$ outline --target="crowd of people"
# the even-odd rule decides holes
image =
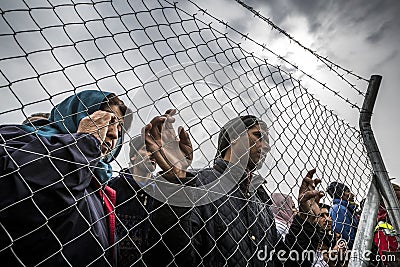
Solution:
[[[54,107],[51,112],[34,114],[20,125],[0,125],[1,146],[0,203],[0,262],[6,266],[247,266],[346,266],[348,259],[340,256],[352,249],[359,221],[359,208],[349,187],[342,183],[332,181],[325,192],[317,189],[321,181],[314,177],[316,169],[308,171],[301,182],[297,196],[279,193],[269,195],[263,183],[269,177],[261,177],[255,173],[261,168],[270,149],[267,123],[252,115],[234,117],[220,129],[213,166],[200,169],[189,169],[193,158],[193,147],[188,132],[179,126],[177,134],[173,126],[175,110],[167,110],[165,114],[154,117],[142,130],[141,134],[128,139],[130,165],[122,167],[117,175],[110,164],[119,154],[124,143],[124,133],[131,125],[131,113],[124,103],[114,93],[86,90],[69,97]],[[399,250],[398,235],[391,225],[382,201],[374,238],[376,253],[382,255]],[[188,196],[179,204],[170,200],[182,191]],[[400,187],[393,185],[397,195],[400,200]],[[326,192],[333,200],[327,200]],[[377,264],[388,264],[384,260]]]

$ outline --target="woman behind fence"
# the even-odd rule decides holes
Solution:
[[[0,125],[1,146],[0,151],[0,262],[8,266],[31,266],[39,264],[43,266],[84,266],[90,264],[94,266],[111,266],[113,261],[114,217],[112,210],[116,192],[105,185],[111,177],[112,171],[110,163],[119,153],[122,142],[123,118],[127,109],[123,102],[113,94],[106,92],[87,90],[69,97],[53,108],[47,124],[38,126],[33,122],[23,125]]]

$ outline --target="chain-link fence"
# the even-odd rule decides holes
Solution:
[[[340,118],[309,91],[308,84],[300,79],[294,65],[268,49],[270,54],[286,64],[279,64],[247,50],[227,33],[220,30],[221,25],[243,38],[242,34],[191,2],[175,3],[164,1],[83,1],[13,1],[1,3],[0,44],[1,133],[0,218],[0,257],[7,266],[61,265],[128,266],[204,265],[209,266],[273,266],[286,259],[292,264],[295,260],[279,255],[278,251],[316,252],[309,260],[319,267],[327,256],[330,264],[346,264],[344,257],[334,262],[328,253],[344,254],[343,239],[349,247],[354,240],[360,209],[351,202],[359,203],[365,198],[372,176],[372,170],[358,130]],[[312,217],[314,210],[306,208],[316,197],[307,200],[298,197],[303,178],[313,167],[321,181],[318,190],[330,189],[320,201],[330,206],[334,229],[339,235],[331,234],[329,217]],[[168,109],[176,109],[174,125],[182,125],[185,130],[176,140],[174,130],[159,117]],[[336,93],[337,98],[346,105],[358,106],[306,72],[300,72],[302,76]],[[101,116],[107,116],[113,123],[126,119],[125,125],[116,126],[117,134],[110,133],[114,127],[100,124]],[[19,125],[33,113],[52,111],[45,118]],[[152,130],[142,130],[151,120],[154,128],[164,123],[159,139]],[[128,107],[114,109],[113,96],[106,92],[113,92]],[[87,122],[94,135],[81,128],[79,121],[92,113]],[[268,48],[247,36],[250,47]],[[336,69],[336,74],[352,88],[363,94]],[[225,129],[229,137],[224,144],[221,140],[221,128]],[[160,146],[150,156],[148,150],[152,143]],[[193,160],[185,143],[190,139],[193,150]],[[349,190],[355,197],[341,197]],[[244,144],[248,144],[245,150],[234,150]],[[176,172],[172,165],[178,162],[180,167]]]

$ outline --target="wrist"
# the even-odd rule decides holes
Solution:
[[[309,212],[304,212],[300,211],[298,215],[299,215],[299,216],[302,220],[307,221],[313,224],[315,224],[317,220],[318,216],[318,215],[313,214]]]
[[[169,181],[173,181],[172,182],[177,180],[186,178],[186,171],[182,170],[167,170],[169,171],[161,172],[160,173],[163,177]]]

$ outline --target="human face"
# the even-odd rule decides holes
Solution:
[[[136,155],[135,156],[131,158],[131,162],[134,168],[135,169],[145,173],[151,173],[155,171],[156,167],[156,162],[154,158],[152,157],[152,153],[146,150],[145,146],[142,147],[142,148],[138,150]]]
[[[118,138],[122,133],[123,121],[123,115],[119,108],[120,107],[116,105],[112,105],[109,107],[104,108],[104,112],[105,111],[109,112],[115,115],[111,120],[109,123],[105,139],[101,147],[102,147],[102,154],[105,155],[110,152],[115,148],[117,144]]]
[[[262,165],[265,160],[267,154],[270,150],[269,142],[268,133],[265,129],[263,129],[257,124],[247,130],[248,139],[249,141],[249,159],[247,167],[250,170],[259,169]]]
[[[353,192],[352,194],[350,190],[346,190],[343,192],[342,199],[350,202],[354,202],[354,196]]]
[[[332,228],[332,219],[329,214],[329,212],[327,208],[321,208],[320,211],[320,215],[318,218],[318,223],[320,226],[322,228],[327,231],[330,231]]]

